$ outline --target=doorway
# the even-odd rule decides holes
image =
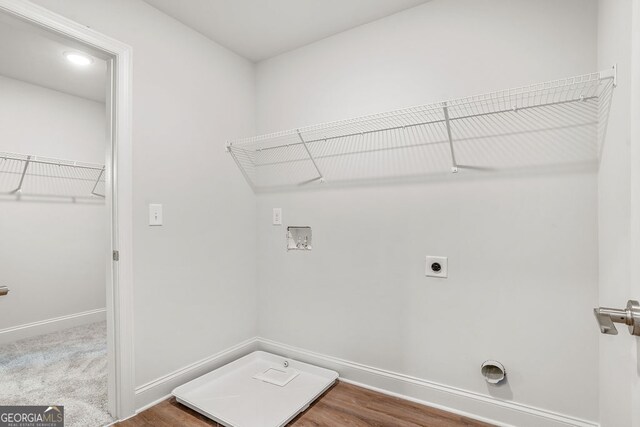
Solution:
[[[0,400],[3,405],[63,405],[66,425],[105,425],[115,421],[109,410],[107,339],[107,314],[106,309],[108,268],[105,263],[109,250],[109,204],[106,197],[106,176],[112,176],[106,160],[109,145],[107,103],[108,62],[99,55],[6,14],[0,16],[0,54],[4,59],[0,64],[0,140],[0,223],[2,271],[0,277],[4,287],[0,313]]]
[[[106,366],[105,379],[100,389],[101,397],[106,414],[113,420],[126,418],[134,413],[132,314],[131,159],[131,49],[126,45],[28,2],[0,0],[0,25],[5,26],[9,21],[16,27],[66,47],[58,59],[69,62],[86,60],[82,56],[88,57],[91,64],[103,64],[104,77],[100,88],[103,97],[102,156],[100,162],[94,157],[53,155],[51,151],[42,154],[27,150],[13,150],[11,157],[5,147],[0,147],[11,166],[12,178],[18,178],[16,187],[7,191],[6,200],[35,207],[45,199],[47,203],[58,203],[68,209],[102,206],[102,230],[103,242],[97,262],[101,271],[103,293],[100,301],[93,301],[97,308],[37,320],[12,326],[11,332],[25,335],[28,328],[44,333],[33,336],[44,336],[47,332],[60,333],[53,326],[69,326],[65,330],[78,327],[72,337],[68,335],[61,340],[69,346],[77,338],[83,353],[100,353],[99,344],[93,343],[87,337],[103,336],[103,362]],[[14,302],[18,287],[7,284],[8,291],[0,300],[0,305],[9,306]],[[81,79],[70,78],[67,82],[67,90],[91,90],[91,84],[82,85]],[[63,242],[58,241],[59,246],[49,251],[53,259],[69,260],[64,251]],[[80,300],[79,296],[69,290],[57,289],[63,302]],[[66,405],[62,399],[55,402],[28,402],[34,405]],[[46,265],[42,262],[30,264],[29,271],[38,271]],[[68,419],[67,425],[86,425],[81,421]],[[50,340],[44,348],[61,347]],[[32,86],[48,89],[40,82],[31,82]],[[76,132],[86,127],[87,121],[81,121]],[[32,62],[32,70],[38,71],[38,60]],[[81,401],[67,404],[80,406],[88,402]],[[95,368],[95,360],[86,363]],[[58,111],[49,118],[54,122]],[[39,207],[45,214],[51,210]],[[59,353],[58,358],[69,356]]]

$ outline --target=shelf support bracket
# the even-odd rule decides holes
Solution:
[[[17,188],[9,193],[10,194],[16,194],[21,192],[25,176],[29,166],[31,158],[31,156],[27,156],[27,160],[25,160],[25,164],[23,169],[22,172],[19,183]]]
[[[452,137],[452,133],[450,124],[450,120],[447,103],[445,102],[443,105],[443,109],[445,120],[446,127],[450,149],[451,155],[452,165],[451,169],[452,173],[458,173],[458,166],[456,161],[455,154]]]
[[[308,147],[299,130],[300,129],[296,129],[296,132],[312,163],[316,170],[318,174],[319,175],[317,179],[319,179],[321,183],[322,183],[326,182],[324,177],[317,164]]]
[[[96,194],[96,189],[105,171],[106,166],[104,167],[103,167],[98,176],[91,191],[91,194],[98,197],[105,198],[105,195],[104,195],[97,193]]]
[[[613,81],[613,88],[617,87],[617,64],[614,64],[611,68],[600,72],[600,79],[612,79]]]

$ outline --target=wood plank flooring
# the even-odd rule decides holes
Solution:
[[[412,427],[439,427],[460,426],[473,427],[490,426],[488,424],[447,412],[368,390],[341,382],[338,382],[304,412],[290,423],[289,427]],[[219,426],[215,422],[178,403],[172,398],[150,408],[131,418],[115,425],[121,427],[194,427]]]

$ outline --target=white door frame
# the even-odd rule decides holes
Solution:
[[[630,172],[631,176],[630,237],[630,260],[631,270],[629,299],[640,299],[640,118],[640,0],[632,0],[631,51],[631,73],[630,134]],[[632,427],[640,427],[640,337],[633,336],[630,351],[632,361],[629,374],[631,391],[631,412]]]
[[[111,249],[119,251],[119,262],[109,261],[110,278],[107,282],[107,312],[109,328],[109,407],[116,419],[124,419],[135,414],[133,336],[133,281],[132,258],[132,152],[131,111],[132,51],[131,47],[39,6],[24,0],[0,0],[0,11],[101,52],[109,59],[111,75],[111,94],[107,102],[107,111],[111,118],[111,144],[107,157],[107,181],[107,206],[111,206]]]

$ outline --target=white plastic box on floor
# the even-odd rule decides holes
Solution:
[[[177,388],[172,391],[178,402],[189,407],[215,421],[228,427],[279,427],[285,425],[303,411],[335,382],[338,376],[336,372],[261,351],[256,351]]]

